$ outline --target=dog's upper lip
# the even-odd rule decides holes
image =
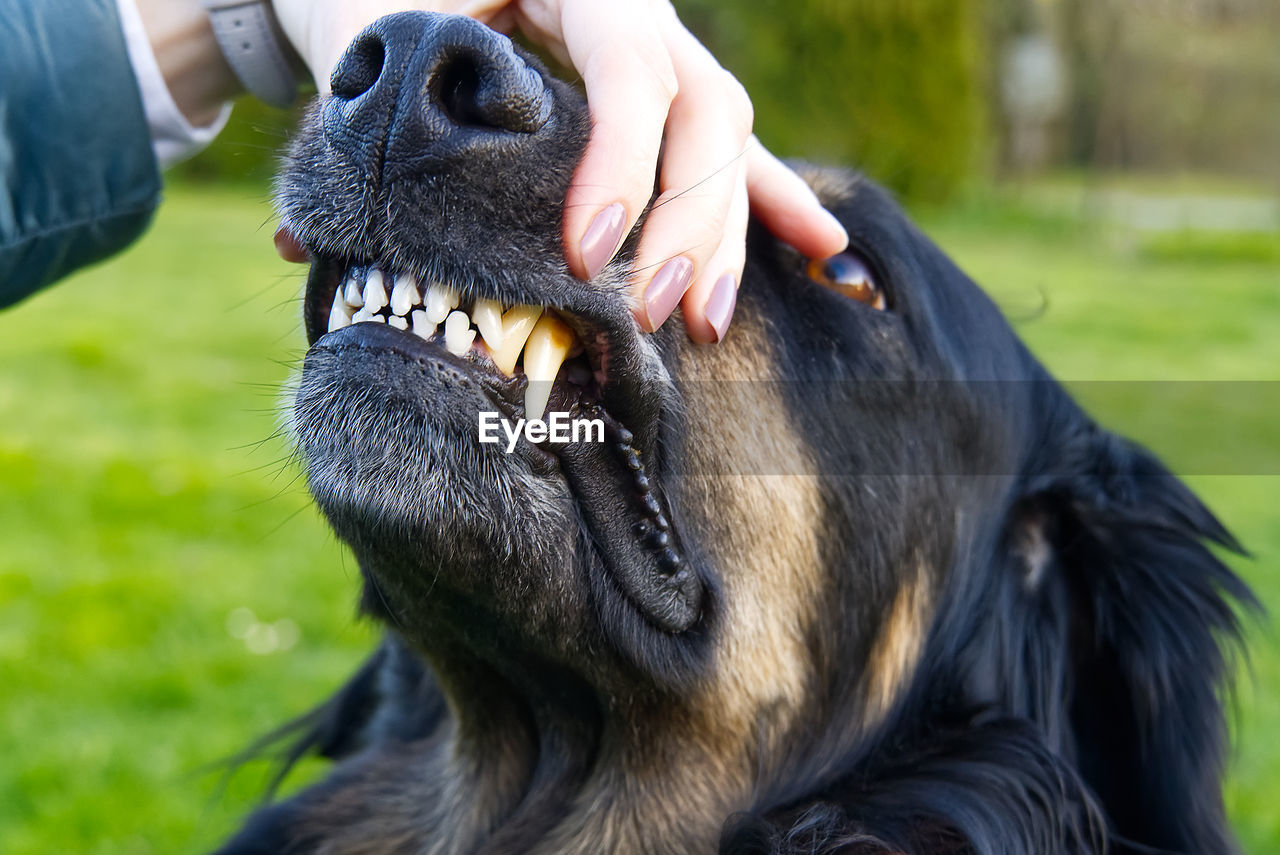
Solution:
[[[596,385],[593,396],[617,421],[627,426],[638,439],[638,447],[650,451],[655,440],[656,420],[646,417],[661,408],[652,384],[645,382],[639,351],[639,332],[625,307],[616,304],[611,312],[602,312],[599,304],[584,300],[582,305],[554,304],[546,307],[572,331],[585,354]],[[329,329],[330,307],[347,271],[358,263],[320,253],[312,249],[313,262],[307,284],[304,313],[308,343],[314,346]],[[485,292],[486,283],[479,282],[459,288],[472,292],[471,296],[499,301],[505,304],[521,304],[525,298],[518,294]],[[419,349],[426,343],[407,339],[402,347]],[[518,369],[512,378],[496,377],[497,381],[520,378]],[[587,286],[578,284],[577,290],[585,294]],[[483,371],[481,365],[473,365],[472,370]]]

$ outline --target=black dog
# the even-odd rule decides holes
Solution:
[[[1205,545],[1236,546],[1226,531],[1150,454],[1094,424],[1022,347],[989,300],[870,183],[845,173],[811,172],[810,180],[853,237],[848,254],[813,264],[754,227],[735,326],[720,346],[692,346],[675,321],[654,337],[638,334],[623,297],[631,247],[592,284],[576,282],[562,262],[559,211],[588,127],[582,98],[500,37],[468,20],[407,13],[380,20],[354,43],[301,131],[279,185],[284,223],[315,255],[305,308],[310,347],[292,416],[314,496],[364,571],[364,610],[387,624],[386,642],[338,695],[308,718],[299,747],[341,760],[327,780],[255,816],[223,853],[686,852],[1132,853],[1232,851],[1219,790],[1225,735],[1220,698],[1244,587]],[[478,417],[538,413],[549,408],[598,423],[605,441],[480,443]]]

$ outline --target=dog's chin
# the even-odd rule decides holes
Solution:
[[[494,429],[491,442],[479,442],[479,415],[490,412],[514,422],[527,384],[524,377],[504,378],[474,352],[459,354],[384,324],[358,323],[320,336],[307,355],[294,403],[292,422],[313,494],[338,535],[352,547],[376,594],[365,603],[400,627],[428,636],[453,617],[439,612],[470,603],[502,623],[505,635],[548,643],[557,657],[577,646],[573,638],[604,618],[598,634],[614,638],[632,663],[654,659],[644,636],[666,636],[659,645],[695,626],[703,618],[701,581],[677,551],[676,531],[641,460],[640,440],[562,374],[551,389],[549,407],[601,425],[568,444],[542,445]]]
[[[487,596],[493,579],[513,565],[537,567],[566,563],[577,537],[571,494],[545,453],[523,441],[509,454],[503,445],[477,443],[477,413],[495,406],[475,377],[452,354],[417,354],[395,347],[387,327],[358,325],[326,337],[308,353],[293,407],[293,424],[313,495],[340,537],[351,546],[366,569],[376,569],[380,588],[394,595],[393,611],[423,608],[433,587],[438,586]]]

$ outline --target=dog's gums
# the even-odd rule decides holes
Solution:
[[[584,98],[506,40],[469,19],[409,12],[380,19],[353,44],[294,140],[277,188],[284,233],[313,259],[303,311],[310,345],[287,413],[313,496],[361,567],[364,612],[385,624],[384,642],[348,684],[300,724],[294,757],[311,750],[340,761],[329,778],[256,815],[223,855],[461,855],[465,853],[850,853],[1099,855],[1104,852],[1230,852],[1219,787],[1225,734],[1220,699],[1243,585],[1205,545],[1235,543],[1199,501],[1146,451],[1096,425],[1023,347],[992,302],[871,183],[844,171],[803,168],[804,177],[852,237],[848,254],[813,263],[753,223],[732,329],[719,344],[695,346],[676,322],[645,336],[633,320],[627,286],[642,220],[609,265],[584,284],[567,269],[561,243],[563,202],[590,127]],[[604,441],[480,441],[482,413],[515,423],[550,411],[599,423]]]

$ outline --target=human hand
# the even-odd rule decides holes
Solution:
[[[652,332],[681,304],[689,337],[698,342],[716,342],[724,336],[732,315],[744,262],[748,211],[752,211],[775,235],[808,257],[826,257],[844,250],[848,236],[797,175],[769,153],[751,135],[753,111],[744,89],[681,24],[668,0],[446,0],[405,4],[378,0],[274,0],[282,27],[312,70],[321,91],[327,91],[328,76],[350,40],[367,24],[381,15],[410,8],[467,14],[505,33],[516,28],[583,76],[593,126],[588,146],[566,197],[564,232],[566,257],[574,275],[589,280],[610,260],[650,200],[660,147],[663,155],[658,196],[640,237],[632,283],[633,311],[641,327]]]

